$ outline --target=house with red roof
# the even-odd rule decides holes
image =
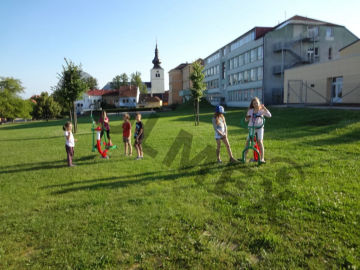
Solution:
[[[75,104],[78,114],[86,111],[97,110],[101,109],[101,105],[102,103],[119,108],[120,107],[130,107],[128,108],[134,107],[138,104],[140,92],[138,87],[134,85],[130,85],[128,86],[122,86],[118,89],[106,90],[99,90],[97,89],[88,91],[83,94],[82,99],[76,100]]]

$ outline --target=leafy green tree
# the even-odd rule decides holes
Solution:
[[[135,86],[139,87],[139,91],[142,93],[147,93],[147,89],[145,84],[142,81],[141,77],[141,73],[137,71],[136,72],[131,74],[131,85],[137,85]]]
[[[39,119],[44,119],[48,120],[49,119],[54,118],[60,115],[61,109],[60,105],[56,102],[52,96],[51,96],[46,92],[42,92],[40,96],[36,97],[35,100],[36,104],[34,106],[33,112],[32,114],[34,118]]]
[[[88,87],[88,89],[92,90],[97,89],[98,89],[98,84],[97,79],[91,76],[84,79],[84,80],[86,83]]]
[[[120,76],[121,84],[123,86],[129,85],[129,78],[127,74],[126,73],[122,73]]]
[[[127,74],[125,73],[120,74],[122,75],[118,75],[114,77],[111,83],[111,88],[114,89],[118,89],[122,86],[129,85],[129,78]]]
[[[83,93],[89,88],[81,75],[82,74],[82,70],[81,66],[76,65],[70,60],[69,62],[65,57],[65,65],[63,65],[63,70],[61,74],[59,74],[59,82],[55,89],[54,97],[55,97],[57,101],[69,111],[70,121],[73,122],[74,134],[77,130],[77,119],[75,107],[75,101],[79,99]]]
[[[192,83],[191,92],[192,98],[194,101],[194,109],[195,125],[198,126],[199,124],[199,105],[200,101],[203,96],[203,93],[206,88],[206,86],[203,80],[204,80],[204,75],[203,71],[204,67],[198,62],[197,61],[192,64],[192,71],[190,77]]]
[[[30,113],[32,109],[30,101],[26,101],[17,95],[22,93],[24,89],[21,84],[20,80],[9,77],[0,77],[0,117],[4,118],[13,119],[18,117],[27,119],[31,119]]]
[[[10,77],[0,77],[0,90],[3,91],[8,91],[11,95],[15,96],[19,94],[24,92],[24,89],[21,84],[21,81],[17,79]]]
[[[111,88],[114,89],[119,89],[122,84],[121,83],[121,79],[120,75],[118,75],[114,77],[111,83]]]

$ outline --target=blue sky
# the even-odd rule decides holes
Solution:
[[[149,81],[156,38],[158,40],[159,54],[165,73],[183,62],[190,62],[200,57],[204,58],[219,48],[255,26],[273,26],[296,14],[343,25],[360,38],[360,25],[358,21],[360,1],[356,0],[335,1],[331,0],[276,1],[204,0],[167,0],[140,0],[136,1],[120,0],[46,0],[0,0],[0,76],[11,76],[21,80],[26,91],[24,97],[45,91],[51,92],[51,87],[57,84],[57,74],[61,72],[65,57],[78,64],[82,64],[83,70],[97,78],[100,88],[115,76],[124,72],[129,73],[136,71],[141,71],[143,81]],[[166,75],[165,88],[168,89],[168,79]]]

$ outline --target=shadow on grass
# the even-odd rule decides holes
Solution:
[[[65,136],[54,136],[50,137],[39,137],[31,138],[33,137],[28,138],[24,138],[8,139],[0,139],[0,142],[9,142],[24,141],[41,140],[45,140],[58,138],[62,138]]]
[[[89,184],[78,187],[67,188],[52,192],[51,195],[56,195],[79,191],[84,190],[94,190],[107,188],[108,189],[121,188],[133,185],[150,182],[159,181],[171,181],[186,177],[199,177],[208,175],[215,172],[217,170],[223,169],[229,167],[242,166],[241,163],[213,166],[217,163],[212,162],[200,165],[192,166],[188,166],[177,169],[170,171],[165,171],[169,173],[160,174],[164,172],[159,171],[149,172],[139,174],[122,176],[111,177],[79,181],[64,184],[47,186],[41,187],[44,189],[62,187],[66,187],[78,184],[85,184]],[[91,184],[88,183],[103,182],[113,181],[116,180],[118,181],[107,183]],[[197,168],[196,171],[192,169]]]
[[[4,167],[0,167],[0,174],[6,174],[22,172],[35,171],[39,170],[54,169],[58,168],[67,167],[67,160],[65,159],[63,160],[49,161],[45,162],[23,163]],[[97,155],[88,155],[90,156],[86,156],[78,158],[73,161],[75,162],[73,163],[86,161],[95,159]],[[79,166],[93,164],[89,162],[84,162],[86,163],[82,163],[76,164]],[[34,167],[29,167],[29,166],[33,166]]]
[[[360,128],[357,128],[352,131],[345,134],[339,135],[341,136],[336,136],[329,138],[317,140],[316,141],[306,142],[306,144],[313,146],[327,146],[343,144],[354,143],[360,141]]]
[[[59,126],[60,130],[61,128],[67,120],[68,119],[62,119],[60,120],[41,121],[31,122],[27,122],[19,124],[19,123],[8,124],[4,127],[1,127],[1,129],[6,130],[15,130],[19,129],[36,128],[42,128],[55,126]]]

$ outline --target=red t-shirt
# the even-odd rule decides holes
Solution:
[[[130,135],[131,126],[130,122],[124,122],[122,126],[123,130],[123,137],[124,137],[128,138]]]

